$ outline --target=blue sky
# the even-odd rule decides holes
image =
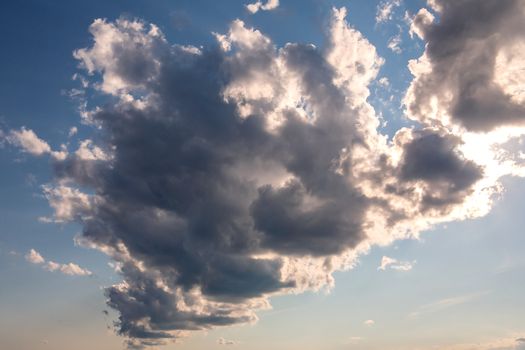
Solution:
[[[524,1],[506,0],[466,18],[479,36],[453,26],[477,1],[441,7],[446,1],[399,0],[281,1],[273,8],[250,14],[244,1],[22,1],[0,4],[0,214],[0,348],[27,350],[150,348],[210,349],[226,347],[241,349],[523,349],[525,274],[522,198],[525,194],[523,154],[524,79],[504,80],[525,67],[525,58],[517,49],[525,37],[510,24],[524,22]],[[461,109],[467,84],[490,85],[486,92],[480,86]],[[177,127],[158,128],[156,118],[181,120]],[[223,50],[214,33],[222,34],[233,51]],[[215,111],[219,119],[234,116],[235,126],[214,120]],[[490,54],[494,67],[475,59]],[[186,237],[181,246],[164,237]],[[106,19],[97,31],[92,25],[97,18]],[[490,73],[476,81],[471,71]],[[217,80],[223,96],[213,99]],[[419,58],[420,66],[409,69],[409,61]],[[346,20],[333,11],[346,7]],[[486,118],[487,101],[495,106]],[[265,43],[262,34],[273,44],[258,51]],[[459,42],[464,49],[446,50]],[[194,153],[183,152],[201,142]],[[174,304],[158,295],[172,295]],[[163,34],[150,32],[154,23]],[[339,169],[323,167],[325,160]],[[494,45],[495,35],[506,35]],[[398,36],[398,48],[389,44]],[[305,120],[290,117],[291,110]],[[223,314],[227,321],[212,321]]]

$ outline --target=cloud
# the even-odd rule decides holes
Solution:
[[[19,130],[12,130],[9,134],[8,138],[9,142],[21,148],[23,151],[31,154],[37,156],[51,152],[50,146],[44,141],[37,136],[32,130],[23,127]]]
[[[114,22],[98,19],[91,24],[92,45],[75,51],[74,56],[95,83],[86,84],[107,98],[105,105],[83,111],[84,124],[92,126],[93,137],[80,141],[78,149],[62,159],[51,159],[56,180],[42,188],[55,214],[45,221],[60,222],[76,221],[83,229],[76,242],[109,255],[124,281],[106,288],[108,305],[119,313],[118,334],[127,337],[130,348],[162,344],[196,331],[257,321],[256,311],[270,308],[269,297],[333,287],[333,272],[351,268],[373,245],[387,245],[398,239],[417,238],[421,232],[443,222],[486,215],[500,186],[497,179],[508,171],[496,158],[486,162],[468,148],[467,135],[421,120],[419,125],[398,130],[391,140],[379,132],[380,119],[368,101],[370,89],[384,61],[365,37],[346,22],[346,8],[332,10],[323,48],[293,42],[278,48],[268,36],[236,19],[225,34],[214,33],[217,46],[200,48],[170,43],[157,26],[137,20],[120,19]],[[397,261],[386,266],[408,269],[407,263]],[[55,270],[75,271],[75,267],[57,264]]]
[[[378,270],[380,270],[384,271],[388,268],[400,271],[408,271],[412,269],[415,263],[416,262],[398,261],[397,259],[391,258],[387,256],[383,256],[381,262],[380,267],[379,265]]]
[[[36,251],[36,250],[32,249],[25,255],[26,260],[34,264],[43,264],[45,261],[43,257]]]
[[[228,340],[222,337],[221,337],[217,339],[217,344],[222,345],[231,346],[229,345],[234,345],[238,344],[238,342],[233,340]]]
[[[68,133],[68,137],[71,137],[77,134],[78,132],[78,128],[76,127],[71,127]]]
[[[402,1],[400,0],[382,0],[377,7],[376,16],[375,21],[376,19],[376,23],[383,23],[392,20],[393,13],[396,8],[400,6],[401,6]]]
[[[370,319],[371,320],[367,320],[363,322],[363,324],[369,327],[371,327],[375,325],[375,321]]]
[[[387,47],[392,51],[397,54],[403,53],[402,52],[402,50],[400,46],[402,41],[400,33],[390,39],[387,44]]]
[[[445,345],[440,347],[440,349],[449,350],[521,350],[525,349],[525,341],[522,340],[523,338],[516,339],[516,333],[513,335],[510,331],[509,334],[499,338],[493,339],[486,339],[471,343],[456,344],[450,345]]]
[[[92,275],[92,272],[86,269],[82,268],[75,263],[61,264],[51,261],[47,261],[42,257],[40,253],[33,249],[31,249],[25,256],[26,260],[33,264],[41,265],[45,269],[52,272],[57,271],[67,275],[76,276],[88,276]]]
[[[276,9],[279,5],[279,0],[266,0],[268,1],[264,4],[260,1],[256,1],[255,3],[251,3],[246,5],[246,9],[251,13],[254,14],[258,12],[260,10],[268,11]]]
[[[52,272],[57,271],[58,271],[64,274],[74,276],[74,275],[79,276],[87,276],[92,275],[92,272],[86,269],[82,268],[76,264],[75,263],[61,264],[52,261],[48,261],[45,265],[45,269],[46,269]]]
[[[521,0],[489,0],[480,2],[476,0],[455,1],[435,0],[433,6],[439,17],[439,21],[434,20],[434,15],[427,9],[421,10],[414,18],[411,31],[425,40],[426,48],[424,54],[417,60],[412,61],[410,68],[415,77],[412,82],[405,100],[410,118],[435,125],[458,125],[470,131],[490,131],[499,127],[511,125],[523,125],[525,118],[525,94],[522,88],[525,81],[521,73],[525,67],[525,33],[522,29],[525,13],[525,2]]]
[[[490,291],[483,291],[480,292],[452,297],[438,300],[434,302],[421,306],[418,310],[413,312],[408,315],[412,318],[417,318],[424,314],[438,312],[451,307],[464,304],[490,294]]]
[[[53,151],[48,143],[38,137],[33,130],[23,127],[19,130],[11,130],[6,138],[9,143],[20,148],[24,152],[28,153],[34,156],[40,156],[46,154],[51,155],[54,159],[61,160],[65,159],[67,155],[67,151],[64,148],[60,151]]]

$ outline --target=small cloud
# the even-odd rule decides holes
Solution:
[[[387,45],[388,48],[395,53],[398,54],[402,53],[402,50],[400,46],[402,41],[401,39],[401,35],[399,34],[390,39]]]
[[[392,20],[393,13],[395,9],[401,5],[401,0],[384,0],[378,5],[376,15],[376,22],[377,24],[386,22]]]
[[[68,133],[68,136],[71,137],[77,134],[78,132],[78,128],[76,127],[71,127]]]
[[[222,337],[221,337],[217,339],[217,344],[222,345],[234,345],[238,344],[238,342],[233,340],[228,340]]]
[[[367,320],[363,322],[365,326],[370,327],[374,326],[375,325],[375,321],[370,319],[368,320]]]
[[[258,12],[260,10],[267,11],[276,9],[279,5],[279,0],[268,0],[265,5],[260,1],[259,1],[245,5],[246,9],[251,13],[254,14]]]
[[[389,79],[387,77],[383,77],[381,78],[376,82],[379,84],[379,85],[386,88],[387,87],[390,85]]]
[[[34,264],[42,264],[46,261],[45,260],[36,250],[32,249],[25,255],[26,260],[31,263]]]
[[[23,151],[32,155],[39,156],[51,152],[51,148],[48,143],[38,137],[33,130],[23,127],[19,130],[11,130],[7,138],[8,142],[14,145],[19,147]]]
[[[64,274],[72,276],[88,276],[92,275],[92,272],[86,269],[82,268],[78,265],[74,263],[62,264],[57,263],[52,261],[50,261],[46,263],[45,268],[51,272],[58,271]]]
[[[30,249],[30,251],[25,255],[25,259],[29,262],[33,264],[43,265],[43,268],[47,270],[52,272],[57,271],[67,275],[86,276],[92,275],[92,272],[86,269],[85,269],[74,263],[62,264],[57,263],[53,261],[47,261],[43,258],[41,254],[34,249]]]
[[[54,159],[59,160],[64,160],[67,156],[67,151],[63,146],[61,151],[53,151],[48,143],[37,136],[33,130],[23,127],[19,130],[11,130],[6,138],[7,142],[21,149],[23,152],[28,153],[34,156],[41,156],[47,154],[51,155]]]
[[[387,256],[383,256],[381,262],[380,266],[376,269],[379,270],[384,271],[388,268],[399,271],[408,271],[412,269],[416,262],[416,261],[411,262],[405,261],[398,261],[397,259],[391,258]]]

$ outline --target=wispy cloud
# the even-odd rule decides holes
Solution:
[[[380,266],[376,269],[383,271],[384,271],[389,268],[390,269],[401,271],[408,271],[412,269],[416,262],[417,261],[408,262],[410,261],[400,261],[396,259],[387,256],[383,256],[381,260]]]
[[[376,23],[383,23],[392,20],[394,10],[398,7],[401,6],[402,1],[400,0],[384,0],[378,5],[376,15]]]
[[[434,313],[456,306],[471,302],[482,297],[487,295],[491,293],[490,291],[484,291],[470,294],[447,298],[441,299],[431,303],[424,305],[420,306],[416,311],[410,313],[409,316],[411,318],[417,318],[424,314]]]
[[[217,339],[217,344],[220,345],[225,345],[227,346],[236,345],[240,342],[237,341],[225,339],[224,337],[221,337]]]

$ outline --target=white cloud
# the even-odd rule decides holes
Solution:
[[[33,264],[41,265],[45,269],[52,272],[57,271],[67,275],[74,276],[88,276],[92,275],[92,272],[88,270],[81,267],[75,263],[61,264],[51,261],[46,261],[38,251],[31,249],[25,256],[26,260]]]
[[[33,264],[43,264],[45,261],[43,257],[37,251],[33,249],[31,249],[25,256],[26,260]]]
[[[71,127],[68,133],[68,136],[71,137],[77,134],[78,132],[78,128],[76,127]]]
[[[23,127],[19,130],[11,130],[6,138],[9,143],[20,148],[24,152],[28,153],[34,156],[41,156],[47,154],[51,155],[51,157],[57,160],[64,160],[67,156],[67,150],[63,144],[61,151],[53,151],[47,142],[38,137],[33,130]]]
[[[364,320],[363,324],[368,327],[371,327],[375,325],[375,321],[370,319],[365,321]]]
[[[52,261],[48,261],[45,266],[46,269],[52,272],[57,271],[58,271],[64,274],[72,276],[87,276],[92,275],[92,272],[86,269],[82,268],[78,265],[74,263],[62,264],[57,263]]]
[[[268,11],[276,9],[279,5],[279,0],[267,0],[266,4],[264,4],[260,1],[259,1],[245,5],[246,9],[251,13],[254,14],[258,12],[260,10]]]
[[[394,10],[401,5],[401,0],[384,0],[378,5],[376,15],[376,23],[381,23],[386,22],[390,20],[392,20]]]
[[[14,145],[19,147],[25,152],[29,153],[33,155],[38,156],[48,153],[51,153],[51,148],[48,143],[41,139],[35,134],[33,130],[23,127],[19,130],[11,130],[8,136],[8,141]]]
[[[399,34],[390,39],[387,45],[388,48],[392,51],[397,54],[399,54],[403,51],[402,50],[400,46],[402,41],[401,39],[401,35]]]
[[[222,337],[221,337],[217,339],[217,344],[222,345],[230,346],[233,345],[237,345],[238,343],[237,341],[231,340],[226,339]]]
[[[391,258],[387,256],[383,256],[381,262],[380,266],[376,269],[384,271],[388,268],[400,271],[408,271],[412,269],[415,263],[416,262],[398,261],[397,259]]]
[[[78,189],[62,185],[54,187],[49,185],[43,185],[43,192],[50,205],[54,210],[53,218],[42,217],[40,221],[47,222],[66,222],[74,220],[76,216],[82,216],[88,213],[92,205],[93,197],[82,192]]]
[[[110,156],[99,147],[93,143],[91,139],[81,140],[79,147],[75,153],[78,158],[82,160],[99,160],[106,161],[110,159]]]

